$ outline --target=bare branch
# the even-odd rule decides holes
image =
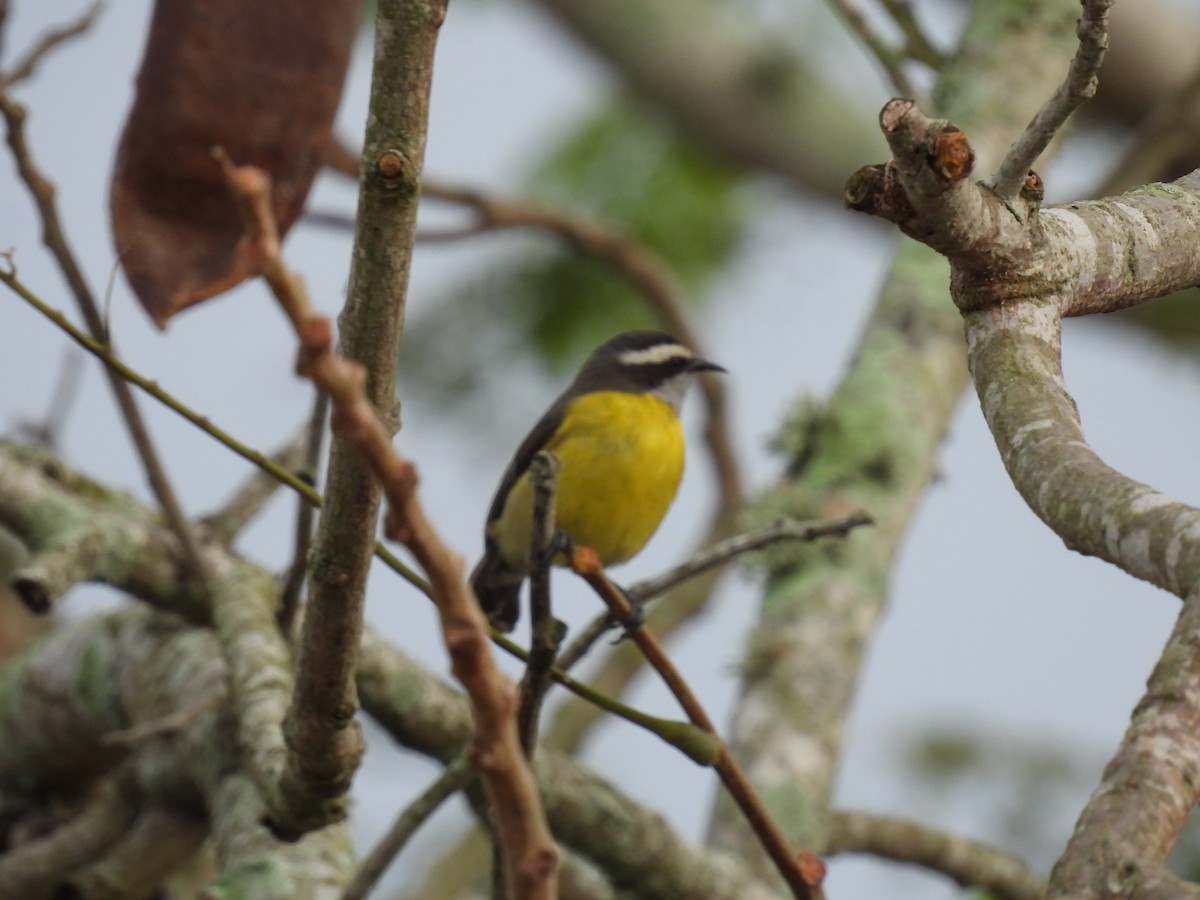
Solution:
[[[465,758],[460,756],[449,764],[441,775],[422,793],[403,809],[393,824],[362,862],[354,877],[342,895],[342,900],[363,900],[368,896],[393,860],[399,855],[417,829],[451,796],[466,787],[478,775]]]
[[[83,34],[89,30],[105,7],[104,0],[97,0],[72,22],[45,32],[38,40],[18,61],[8,73],[0,73],[0,84],[14,85],[32,76],[38,65],[53,49],[75,37]]]
[[[877,31],[860,8],[851,0],[828,0],[829,4],[842,19],[847,26],[859,39],[883,69],[892,86],[901,97],[919,99],[904,70],[907,55],[904,49],[892,47]]]
[[[865,511],[859,510],[846,517],[818,522],[800,522],[782,520],[755,531],[733,536],[698,552],[691,559],[656,577],[639,582],[625,590],[628,595],[644,603],[663,594],[685,581],[703,573],[725,565],[737,557],[781,541],[793,540],[810,541],[829,535],[844,536],[857,527],[872,524],[873,520]],[[570,670],[613,625],[608,615],[600,615],[586,625],[560,655],[557,661],[558,667],[565,671]]]
[[[76,349],[68,347],[64,352],[49,407],[41,421],[32,420],[21,422],[18,426],[18,432],[37,442],[52,448],[56,448],[70,409],[78,393],[83,357]]]
[[[832,816],[827,851],[831,855],[846,853],[865,853],[891,860],[919,865],[948,876],[962,887],[980,889],[999,900],[1040,900],[1045,896],[1046,882],[1033,874],[1024,863],[1010,854],[987,844],[941,832],[907,820],[860,812],[837,812]]]
[[[132,780],[127,773],[106,779],[75,818],[39,839],[9,848],[0,859],[0,900],[24,900],[31,897],[52,895],[70,873],[81,868],[117,844],[133,823],[138,812],[139,804]]]
[[[378,525],[380,466],[387,466],[391,478],[411,483],[412,471],[391,449],[390,437],[399,425],[395,389],[395,372],[408,287],[420,182],[423,169],[434,52],[447,0],[381,0],[376,5],[375,50],[356,233],[347,297],[340,320],[339,357],[331,353],[332,325],[292,303],[304,298],[299,281],[283,267],[269,201],[241,195],[265,278],[298,333],[302,352],[297,367],[317,384],[330,386],[334,435],[325,482],[325,506],[314,537],[313,552],[323,563],[310,570],[308,600],[299,638],[294,699],[285,724],[289,754],[281,787],[291,802],[292,826],[299,831],[345,814],[345,797],[364,748],[361,733],[355,718],[354,660],[362,633],[366,583]],[[255,214],[255,204],[268,215]],[[240,175],[254,181],[246,169]]]
[[[1163,864],[1200,795],[1200,787],[1192,775],[1200,766],[1200,612],[1200,588],[1186,598],[1179,619],[1148,682],[1146,694],[1138,704],[1121,745],[1078,820],[1068,847],[1052,871],[1048,898],[1116,896],[1158,898],[1200,898],[1200,887],[1184,884],[1168,874]]]
[[[1070,65],[1067,76],[1010,148],[992,180],[992,187],[1002,200],[1011,201],[1017,197],[1029,171],[1073,112],[1096,93],[1098,72],[1108,46],[1108,10],[1116,0],[1082,0],[1082,14],[1077,23],[1078,49]]]
[[[258,513],[281,485],[280,481],[268,470],[261,469],[254,472],[243,484],[239,485],[223,506],[203,516],[200,521],[209,531],[213,539],[226,546],[230,545],[241,531]],[[270,456],[270,460],[275,466],[293,472],[301,465],[309,429],[305,428],[294,435]]]
[[[280,627],[284,634],[291,634],[300,604],[300,599],[308,569],[308,554],[311,543],[316,507],[300,498],[297,503],[292,560],[281,594],[279,619]],[[309,423],[303,463],[305,476],[315,481],[328,415],[328,397],[324,392],[316,391]]]
[[[811,853],[794,851],[787,843],[692,691],[653,635],[643,626],[633,631],[630,636],[682,707],[691,722],[715,739],[718,753],[711,764],[741,809],[782,877],[798,900],[822,900],[824,894],[821,885],[825,872],[823,863]],[[581,575],[604,601],[615,618],[621,622],[628,621],[634,610],[625,596],[607,577],[596,554],[589,547],[576,548],[571,561],[572,570]]]
[[[1043,185],[1038,175],[1029,172],[1019,198],[1007,203],[988,188],[969,179],[974,156],[964,132],[950,122],[929,119],[909,101],[892,100],[881,111],[880,124],[894,155],[887,164],[863,168],[849,179],[846,194],[847,205],[895,223],[902,231],[946,256],[952,265],[951,294],[963,313],[1015,300],[1029,300],[1053,306],[1064,316],[1114,311],[1200,283],[1200,257],[1186,249],[1200,240],[1200,172],[1194,172],[1170,184],[1148,186],[1112,199],[1041,208]]]
[[[697,553],[688,561],[658,576],[635,584],[627,592],[640,601],[662,594],[684,581],[715,567],[722,566],[736,558],[782,541],[795,541],[808,542],[827,536],[845,537],[856,528],[873,524],[870,514],[860,509],[840,518],[809,522],[799,522],[791,520],[780,520],[757,530],[733,536]]]

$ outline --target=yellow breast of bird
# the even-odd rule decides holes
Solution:
[[[561,460],[556,493],[556,525],[577,544],[592,547],[606,566],[622,562],[639,552],[656,530],[676,494],[684,469],[684,441],[682,428],[674,408],[657,397],[619,392],[593,392],[572,400],[555,435],[545,446]],[[526,474],[513,487],[493,534],[507,559],[527,559],[532,513],[532,490]]]

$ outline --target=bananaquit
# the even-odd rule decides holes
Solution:
[[[527,468],[540,450],[552,451],[560,462],[555,502],[557,531],[575,545],[593,547],[605,567],[622,562],[637,554],[657,529],[676,493],[684,467],[684,439],[678,411],[691,376],[703,371],[725,371],[722,367],[699,357],[670,335],[655,331],[633,331],[617,335],[596,349],[571,383],[544,414],[518,448],[503,475],[487,516],[484,555],[471,576],[472,586],[489,620],[498,630],[511,631],[519,616],[519,590],[530,569],[533,492]]]

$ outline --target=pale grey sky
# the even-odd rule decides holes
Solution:
[[[845,806],[891,812],[986,837],[982,797],[917,794],[898,774],[898,738],[941,723],[1061,741],[1100,763],[1116,745],[1174,617],[1178,602],[1095,561],[1071,553],[1029,512],[1009,484],[972,395],[965,397],[943,453],[941,478],[923,503],[897,569],[892,599],[863,675],[837,796]],[[827,391],[843,369],[893,244],[885,231],[831,206],[784,194],[764,199],[745,254],[713,287],[709,315],[700,324],[713,356],[729,368],[739,442],[754,484],[768,484],[776,468],[763,446],[789,402],[801,393]],[[453,3],[439,47],[427,172],[512,193],[533,152],[561,132],[607,88],[607,74],[536,13],[519,3]],[[110,307],[117,347],[130,363],[243,439],[266,450],[277,444],[307,414],[309,391],[291,375],[292,348],[280,317],[256,285],[183,315],[162,335],[148,323],[118,278]],[[106,210],[107,175],[140,52],[149,4],[112,3],[91,35],[54,55],[18,94],[31,107],[30,132],[37,159],[55,181],[70,235],[94,287],[102,292],[113,265]],[[1200,407],[1196,368],[1149,342],[1091,322],[1070,321],[1066,330],[1066,374],[1093,444],[1113,465],[1184,500],[1200,501],[1193,467]],[[421,465],[426,501],[447,537],[472,558],[493,483],[529,421],[512,421],[510,432],[483,450],[443,423],[438,409],[408,404],[401,447]],[[686,835],[699,839],[715,781],[652,739],[618,722],[588,746],[588,761],[637,798],[663,811]],[[66,340],[18,299],[0,291],[0,429],[44,410]],[[726,581],[717,610],[671,648],[718,722],[728,721],[741,636],[754,615],[755,587],[738,576]],[[89,361],[83,390],[62,441],[67,458],[88,473],[148,496],[96,365]],[[188,512],[210,509],[247,471],[246,465],[149,401],[142,403]],[[372,751],[357,790],[356,821],[364,847],[432,774],[430,766],[395,752],[372,730]],[[56,307],[73,310],[41,248],[29,204],[4,163],[0,180],[0,247],[16,247],[21,278]],[[835,860],[828,885],[831,899],[945,900],[959,893],[943,879],[890,866]],[[373,580],[368,616],[409,651],[444,671],[445,664],[426,602],[382,572]],[[299,226],[286,246],[320,307],[334,313],[346,278],[348,240],[341,235]],[[693,455],[684,489],[662,532],[627,570],[629,579],[659,570],[683,553],[707,504],[701,459]],[[443,281],[478,259],[477,245],[419,250],[411,300],[415,315]],[[10,55],[83,4],[15,1],[6,46]],[[254,525],[242,546],[267,564],[283,565],[290,545],[290,498]],[[368,55],[357,55],[341,118],[344,133],[353,135],[365,116]],[[460,815],[457,806],[398,863],[408,873]],[[672,715],[672,702],[649,677],[634,691],[634,703]],[[315,203],[351,211],[354,199],[345,185],[323,180]],[[592,608],[565,582],[560,592],[564,617],[577,622]],[[1059,810],[1062,843],[1084,797]],[[94,591],[79,591],[70,607],[81,614],[98,601]],[[559,385],[535,388],[548,399]]]

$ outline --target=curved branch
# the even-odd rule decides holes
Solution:
[[[785,473],[751,510],[762,520],[782,515],[809,518],[861,505],[871,510],[877,527],[857,532],[825,555],[799,544],[771,553],[760,621],[748,638],[730,743],[790,841],[798,845],[823,846],[832,787],[864,657],[886,599],[898,547],[936,467],[940,443],[968,379],[963,360],[960,317],[946,300],[946,263],[927,248],[902,241],[847,373],[824,405],[801,399],[775,442],[786,458]],[[1072,19],[1079,5],[1071,0],[1036,4],[975,3],[958,52],[942,71],[936,93],[961,125],[981,128],[975,148],[983,160],[1000,156],[999,135],[1015,133],[1028,118],[1017,99],[1050,91],[1060,73],[1047,71],[1046,62],[1070,52],[1073,36],[1044,24]],[[708,840],[713,847],[735,851],[764,871],[767,863],[724,796],[718,797]]]
[[[109,779],[98,788],[82,810],[75,818],[46,835],[27,843],[7,848],[0,860],[0,900],[15,900],[52,894],[68,875],[84,866],[120,842],[137,817],[140,801],[129,773],[125,772]]]
[[[318,894],[348,880],[353,857],[348,828],[342,824],[322,828],[296,843],[280,841],[262,823],[266,810],[255,782],[243,773],[233,719],[224,703],[228,673],[219,643],[208,629],[192,627],[176,616],[136,607],[59,629],[21,659],[0,670],[0,783],[7,790],[35,796],[49,789],[80,791],[127,760],[147,810],[157,805],[186,814],[206,811],[220,872],[210,889],[214,896],[253,896],[259,900],[295,898],[295,884],[306,883]],[[185,729],[136,746],[107,738],[117,732],[153,729],[155,723],[211,693],[219,696],[215,704],[199,712]]]
[[[944,833],[907,820],[859,812],[839,812],[832,815],[827,852],[831,855],[846,853],[864,853],[899,862],[915,864],[946,875],[962,887],[982,889],[999,900],[1041,900],[1045,894],[1045,882],[1031,873],[1019,859],[999,849],[980,842]]]
[[[1013,483],[1034,512],[1073,549],[1108,561],[1129,573],[1185,598],[1200,584],[1200,510],[1168,497],[1112,469],[1086,444],[1075,405],[1062,380],[1059,340],[1060,321],[1055,309],[1025,304],[969,313],[966,318],[970,364],[985,416]]]
[[[1070,845],[1051,876],[1050,897],[1196,897],[1200,892],[1173,879],[1161,866],[1200,793],[1200,509],[1174,500],[1110,468],[1085,442],[1077,410],[1062,378],[1060,336],[1062,317],[1121,308],[1196,282],[1200,267],[1194,249],[1200,234],[1200,172],[1168,185],[1153,185],[1114,199],[1040,210],[1040,180],[1029,178],[1017,209],[960,178],[947,180],[944,190],[934,189],[940,172],[938,156],[928,152],[937,129],[917,111],[892,103],[880,119],[896,157],[887,165],[863,174],[851,187],[864,206],[900,222],[909,234],[946,254],[952,266],[951,288],[955,303],[964,312],[969,364],[985,416],[1012,481],[1029,505],[1071,548],[1105,560],[1184,599],[1183,611],[1120,747],[1078,823]]]

